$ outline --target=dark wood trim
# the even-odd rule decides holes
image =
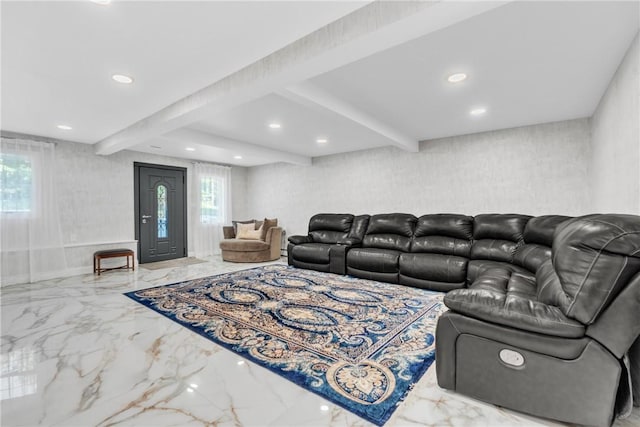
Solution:
[[[183,202],[184,234],[184,257],[188,256],[188,236],[187,197],[188,188],[187,185],[187,168],[174,166],[162,165],[138,162],[134,162],[134,212],[135,218],[134,222],[135,238],[137,241],[137,258],[139,263],[141,259],[141,248],[139,222],[140,215],[139,196],[140,168],[150,168],[170,170],[179,171],[183,172],[184,179],[183,182]]]

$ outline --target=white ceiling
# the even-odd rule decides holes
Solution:
[[[469,20],[356,62],[315,78],[312,82],[320,87],[339,93],[341,97],[421,140],[591,116],[638,29],[640,17],[639,2],[519,2],[506,5]],[[447,76],[461,70],[469,75],[467,81],[454,85],[446,81]],[[487,107],[487,114],[473,119],[468,113],[475,106]]]
[[[89,143],[94,143],[125,127],[259,59],[361,6],[364,2],[156,1],[115,1],[105,7],[84,0],[80,1],[1,1],[2,129]],[[125,87],[110,79],[115,72],[135,77],[135,83]],[[67,123],[73,126],[73,133],[55,129],[58,123]]]
[[[418,140],[590,116],[640,26],[640,2],[446,2],[412,5],[359,2],[123,2],[101,7],[86,0],[71,2],[1,2],[2,82],[0,126],[2,130],[76,141],[100,145],[121,134],[121,148],[200,160],[248,166],[281,161],[308,165],[312,157],[389,145],[415,151]],[[274,76],[268,84],[250,82],[240,70],[264,57],[258,78]],[[217,105],[211,94],[216,85],[237,102]],[[112,73],[133,74],[135,83],[126,87],[110,80]],[[460,70],[470,75],[466,81],[452,86],[445,77]],[[488,111],[481,117],[469,117],[469,109],[484,105]],[[187,106],[198,113],[175,121]],[[283,128],[274,131],[266,126],[272,121],[279,121]],[[317,41],[325,41],[326,51],[313,50]],[[64,132],[55,126],[64,122],[75,129]],[[314,142],[319,136],[329,139],[323,146]],[[383,27],[380,16],[393,16]],[[355,42],[339,38],[346,32]],[[303,60],[304,72],[295,67]],[[136,133],[143,126],[146,134]]]
[[[322,109],[316,109],[299,105],[280,96],[272,94],[194,124],[192,128],[233,139],[247,141],[275,149],[313,157],[388,145],[391,144],[388,139],[333,112]],[[277,122],[283,126],[279,129],[272,129],[267,126],[272,122]],[[326,144],[315,143],[318,138],[328,139]]]

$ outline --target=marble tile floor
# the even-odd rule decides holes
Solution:
[[[232,264],[212,258],[205,263],[161,270],[112,271],[101,276],[85,275],[1,288],[1,340],[0,405],[2,426],[110,426],[365,426],[369,423],[265,369],[248,361],[122,295],[123,292],[253,267],[261,264]],[[553,426],[558,424],[509,411],[440,389],[436,384],[435,369],[433,365],[388,422],[386,426]],[[636,407],[630,419],[616,421],[615,427],[640,426],[640,411]]]

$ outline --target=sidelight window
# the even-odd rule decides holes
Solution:
[[[156,190],[157,202],[157,235],[158,239],[167,238],[168,234],[167,225],[168,210],[167,205],[167,187],[164,185],[159,185]]]
[[[223,199],[223,184],[222,179],[210,176],[205,176],[201,178],[201,193],[200,220],[201,224],[213,224],[223,222],[222,216],[221,203]]]

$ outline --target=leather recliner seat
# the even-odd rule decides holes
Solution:
[[[468,216],[451,214],[434,214],[421,216],[417,220],[409,253],[402,253],[399,258],[399,283],[406,285],[440,291],[445,291],[466,286],[468,260],[471,250],[473,227],[473,218]]]
[[[399,259],[401,254],[409,251],[416,221],[416,217],[409,214],[382,214],[371,216],[361,247],[351,248],[347,254],[347,273],[354,276],[381,281],[397,283],[399,278]]]
[[[474,217],[473,234],[473,241],[471,249],[467,284],[473,282],[480,272],[492,268],[501,267],[516,272],[525,273],[524,269],[513,263],[516,249],[523,244],[525,227],[532,217],[524,215],[512,214],[483,214]]]
[[[346,255],[348,248],[361,243],[366,229],[369,217],[368,215],[356,216],[349,214],[317,214],[310,219],[308,236],[289,236],[288,255],[288,264],[296,267],[339,274],[346,274]]]
[[[439,385],[485,401],[531,414],[577,424],[610,425],[615,415],[630,410],[632,387],[630,373],[636,380],[640,372],[630,372],[623,360],[640,334],[640,221],[638,217],[627,215],[594,215],[574,219],[561,224],[554,235],[550,257],[536,245],[547,242],[548,236],[531,226],[528,235],[530,247],[518,250],[519,262],[535,272],[535,277],[499,267],[482,271],[468,289],[457,289],[446,294],[444,302],[451,310],[440,317],[436,334],[437,377]]]
[[[631,215],[594,215],[576,218],[552,215],[537,217],[513,214],[486,214],[473,217],[451,214],[425,215],[419,218],[408,214],[372,215],[360,242],[355,240],[345,249],[345,272],[353,276],[447,292],[444,301],[450,310],[440,318],[436,333],[437,373],[439,386],[495,404],[535,415],[577,424],[610,425],[615,414],[628,413],[632,395],[640,405],[640,217]],[[314,269],[325,268],[323,264],[292,262],[290,254],[290,264]],[[295,251],[299,237],[292,237],[289,249]]]

